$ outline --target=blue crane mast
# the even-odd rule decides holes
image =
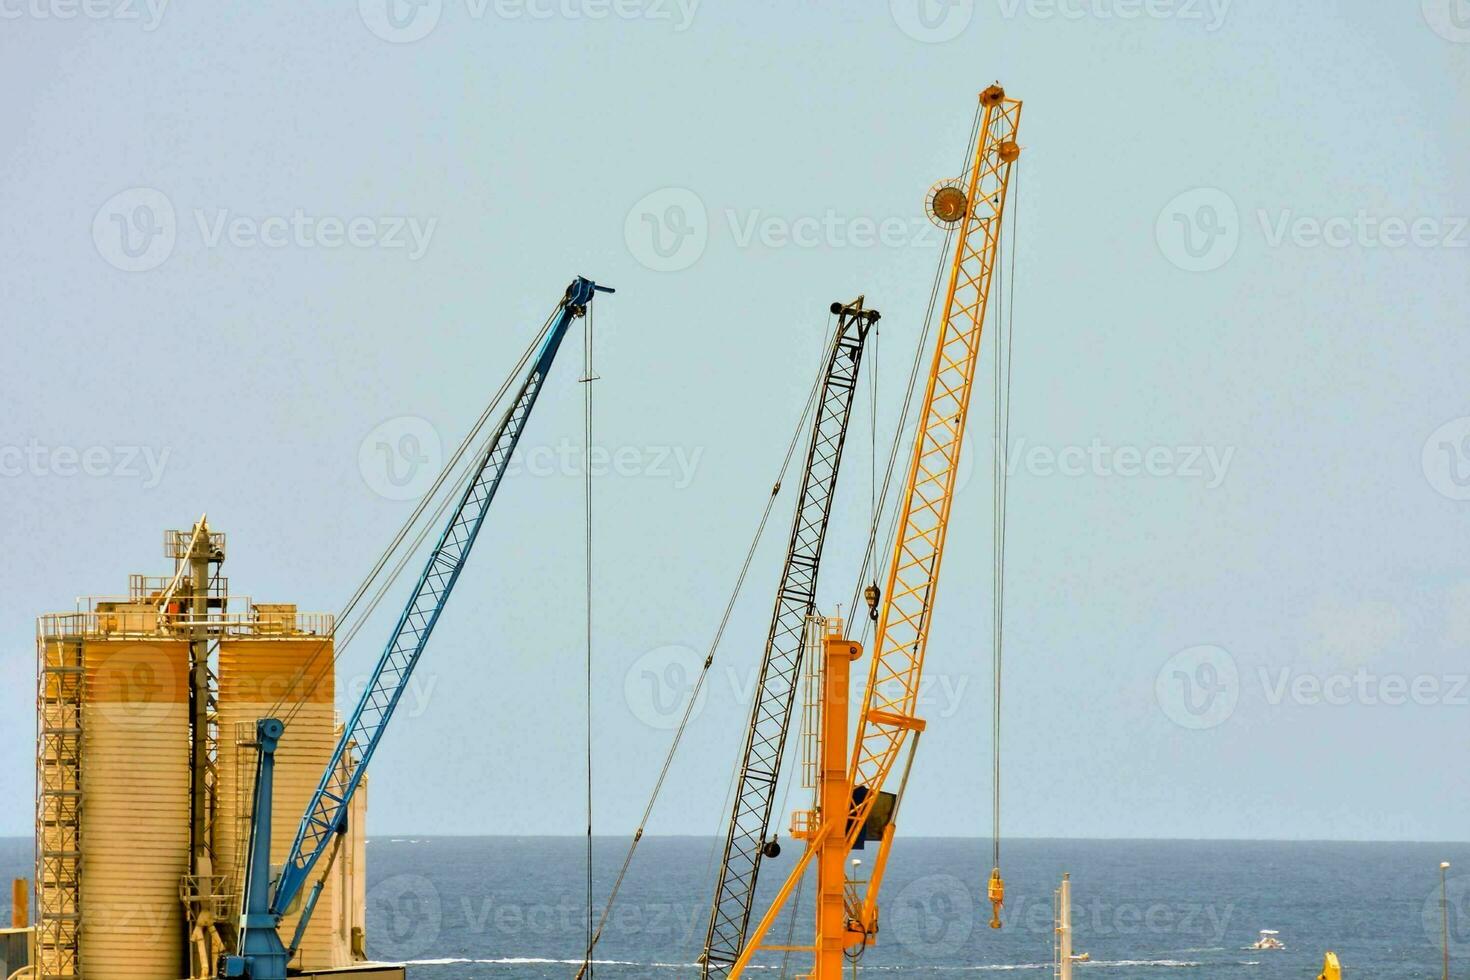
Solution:
[[[317,863],[345,830],[349,806],[468,557],[570,324],[585,313],[595,294],[614,290],[578,276],[568,288],[522,385],[493,436],[425,566],[358,703],[351,714],[306,811],[278,878],[272,883],[270,856],[274,754],[286,725],[276,717],[257,721],[257,764],[237,952],[222,959],[220,976],[255,980],[286,980],[288,964],[303,936],[324,882],[319,880],[306,898],[290,947],[283,943],[278,931],[281,920],[298,900]]]

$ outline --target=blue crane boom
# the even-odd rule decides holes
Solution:
[[[277,933],[281,919],[301,895],[314,867],[345,828],[349,806],[467,559],[570,324],[584,313],[595,293],[614,291],[579,276],[570,284],[524,382],[500,424],[433,551],[357,705],[352,712],[306,811],[273,889],[270,882],[270,829],[275,746],[285,727],[278,719],[261,719],[257,726],[257,775],[237,954],[225,958],[221,975],[259,980],[285,980],[287,964],[304,931],[320,891],[320,881],[305,903],[290,950]]]

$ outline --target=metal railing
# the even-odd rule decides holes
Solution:
[[[190,530],[165,530],[164,535],[164,556],[180,560],[189,558],[194,531]],[[224,553],[227,538],[224,532],[209,531],[208,536],[208,549],[213,552]]]
[[[184,614],[155,616],[144,610],[116,610],[46,614],[38,620],[38,629],[41,639],[58,639],[70,637],[171,637],[175,632],[199,626],[207,627],[211,635],[220,638],[259,638],[303,636],[330,636],[335,628],[335,614],[319,612],[296,612],[289,616],[272,615],[262,618],[253,607],[242,613],[214,613],[203,619],[194,619]]]

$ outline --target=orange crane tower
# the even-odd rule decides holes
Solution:
[[[883,790],[907,743],[911,754],[926,724],[915,713],[984,322],[999,251],[1010,173],[1021,150],[1016,142],[1022,102],[1010,98],[997,83],[980,94],[980,120],[971,163],[960,179],[939,183],[929,193],[928,208],[933,220],[958,232],[937,341],[900,508],[895,546],[875,635],[876,645],[850,758],[846,754],[848,721],[847,680],[851,664],[862,655],[860,645],[828,628],[821,655],[822,685],[817,812],[795,815],[792,836],[806,841],[806,850],[750,938],[729,976],[740,977],[756,950],[786,948],[762,945],[765,936],[813,861],[817,863],[816,930],[811,952],[815,964],[809,980],[841,980],[845,951],[875,943],[878,929],[878,894],[893,839],[907,768],[896,792]],[[860,840],[881,840],[867,885],[847,880],[845,860]],[[996,868],[988,885],[996,926],[1005,888]]]

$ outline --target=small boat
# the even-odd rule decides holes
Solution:
[[[1083,963],[1090,962],[1090,952],[1083,952],[1078,954],[1073,954],[1070,958],[1073,963]]]
[[[1279,933],[1275,930],[1264,929],[1259,932],[1259,939],[1248,949],[1257,950],[1282,950],[1286,948],[1284,944],[1278,937]]]

